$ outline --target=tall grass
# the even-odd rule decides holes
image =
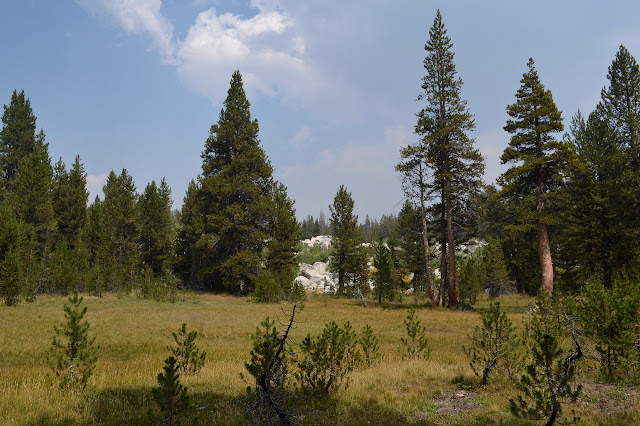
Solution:
[[[247,384],[239,378],[252,346],[251,335],[266,315],[286,320],[287,304],[257,304],[248,299],[202,295],[197,303],[188,302],[162,303],[134,298],[106,295],[100,298],[85,295],[86,315],[100,348],[97,367],[89,389],[83,392],[67,393],[57,387],[44,360],[53,336],[53,325],[63,319],[64,296],[42,296],[32,303],[22,303],[14,307],[0,306],[0,424],[147,424],[146,411],[153,406],[151,391],[172,342],[171,334],[183,323],[198,333],[198,346],[207,353],[207,363],[198,375],[180,378],[186,386],[202,424],[242,424],[246,423],[239,400],[244,394]],[[515,388],[508,380],[497,378],[487,389],[481,388],[479,379],[475,377],[461,348],[470,330],[481,322],[476,312],[420,308],[416,314],[426,328],[432,355],[429,361],[403,361],[397,349],[405,332],[404,322],[409,302],[363,308],[358,302],[318,297],[307,301],[291,334],[292,341],[301,341],[307,333],[319,335],[325,323],[334,320],[341,325],[348,320],[358,332],[368,323],[378,337],[383,360],[369,369],[356,370],[351,376],[349,385],[326,399],[300,401],[296,420],[305,424],[511,424],[516,421],[508,412],[508,400]],[[519,296],[500,300],[515,325],[523,323],[525,307],[532,301]],[[581,406],[578,410],[584,421],[596,424],[604,419],[597,407]],[[637,404],[615,414],[622,424],[640,421]],[[457,401],[455,395],[462,389],[469,395]],[[488,305],[488,301],[480,300],[479,306]]]

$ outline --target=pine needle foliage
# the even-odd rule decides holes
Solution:
[[[482,327],[476,326],[473,332],[469,336],[470,343],[469,346],[463,346],[463,350],[469,359],[471,368],[478,377],[482,372],[482,383],[486,386],[489,382],[489,377],[493,370],[503,367],[508,367],[509,359],[513,357],[517,342],[517,338],[515,334],[515,329],[505,312],[500,310],[500,302],[490,303],[489,309],[481,309],[480,314],[482,323]]]
[[[570,318],[568,322],[572,345],[571,349],[564,349],[563,344],[563,331],[560,325],[561,316],[554,311],[548,298],[543,295],[538,299],[538,303],[531,314],[530,322],[527,326],[525,343],[530,357],[530,363],[526,366],[525,373],[516,384],[520,392],[516,399],[510,399],[510,410],[515,416],[532,420],[548,419],[546,425],[551,425],[562,416],[562,405],[567,402],[575,402],[582,389],[581,384],[573,388],[572,383],[575,377],[575,362],[583,355],[581,346],[576,337],[575,325]]]
[[[170,426],[179,425],[179,417],[190,410],[190,401],[186,389],[179,381],[180,376],[176,358],[170,355],[165,361],[165,365],[163,368],[163,373],[158,374],[157,378],[158,386],[152,389],[152,393],[153,399],[158,406],[162,414],[160,418],[155,417],[149,409],[148,415],[151,419]]]
[[[251,336],[253,343],[253,347],[250,353],[250,361],[245,363],[246,370],[257,380],[272,360],[277,350],[281,340],[279,333],[275,325],[276,321],[267,316],[260,324]],[[288,359],[286,351],[282,351],[277,361],[272,368],[270,378],[272,386],[281,388],[286,385],[287,375],[287,365]]]
[[[401,346],[398,348],[399,352],[403,354],[403,357],[410,359],[417,359],[422,358],[425,360],[429,360],[431,353],[431,349],[428,345],[428,341],[426,335],[426,328],[421,325],[421,321],[417,319],[415,306],[409,309],[408,314],[404,322],[407,334],[407,338],[401,338]]]
[[[84,319],[88,307],[79,308],[84,298],[75,293],[68,299],[70,304],[65,303],[64,308],[66,323],[60,326],[54,326],[55,334],[49,354],[49,361],[56,375],[60,378],[62,388],[85,388],[94,371],[99,347],[95,343],[95,337],[89,337],[90,323]]]
[[[200,349],[196,345],[195,341],[198,335],[196,331],[187,332],[187,326],[184,322],[178,332],[172,333],[176,346],[168,348],[176,359],[177,363],[176,368],[184,375],[197,373],[204,365],[206,357],[206,352],[200,352]]]
[[[358,340],[362,348],[363,360],[366,363],[367,367],[371,367],[375,363],[381,360],[382,356],[379,350],[379,341],[378,337],[374,333],[373,328],[367,323],[362,330],[361,336]]]

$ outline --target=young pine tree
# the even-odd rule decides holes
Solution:
[[[196,345],[195,340],[199,334],[195,331],[187,332],[186,323],[183,323],[180,329],[176,332],[172,333],[176,347],[169,347],[169,349],[176,359],[176,368],[184,375],[197,373],[204,365],[206,357],[206,352],[200,352],[200,349]]]
[[[84,319],[88,307],[80,308],[83,298],[78,296],[78,292],[74,292],[73,296],[69,297],[70,304],[65,303],[64,308],[66,322],[60,326],[54,326],[55,334],[49,356],[50,364],[61,381],[61,386],[68,388],[78,387],[85,388],[95,368],[99,346],[95,345],[95,337],[89,337],[90,323]]]
[[[344,293],[349,274],[354,271],[354,260],[357,260],[357,250],[363,240],[357,225],[357,216],[353,214],[354,202],[351,195],[342,184],[334,198],[333,205],[328,206],[332,215],[330,219],[332,235],[332,259],[330,265],[330,269],[336,273],[338,277],[338,287],[337,291],[340,295]]]
[[[418,359],[422,357],[426,360],[430,359],[431,350],[428,346],[428,341],[426,335],[426,328],[420,324],[422,322],[416,318],[416,309],[413,307],[408,310],[408,315],[404,322],[407,334],[407,338],[401,338],[402,345],[398,348],[399,352],[403,354],[403,357],[410,359]]]
[[[162,414],[160,418],[156,418],[149,409],[148,415],[153,420],[158,420],[160,423],[170,425],[178,425],[180,417],[190,409],[190,401],[185,387],[180,383],[179,379],[180,375],[178,371],[177,361],[172,355],[165,360],[164,372],[157,375],[158,387],[152,388],[152,393],[153,399],[158,406]]]

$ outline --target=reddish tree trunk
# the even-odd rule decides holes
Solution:
[[[538,251],[542,275],[542,287],[550,296],[553,291],[553,286],[554,274],[547,226],[539,218],[537,221],[537,239]]]

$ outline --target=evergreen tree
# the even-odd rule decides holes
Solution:
[[[235,71],[232,77],[229,90],[218,123],[212,126],[202,154],[203,162],[203,172],[200,182],[203,200],[204,231],[197,244],[205,250],[199,276],[208,288],[222,288],[234,292],[251,290],[258,275],[262,251],[269,237],[270,220],[272,216],[273,204],[270,197],[272,185],[272,167],[258,140],[258,122],[250,118],[249,103],[243,90],[241,72]]]
[[[124,168],[119,176],[111,171],[103,188],[105,198],[101,205],[107,240],[105,260],[107,283],[114,289],[130,288],[133,283],[135,270],[137,263],[138,228],[137,223],[137,198],[136,189],[132,178]]]
[[[3,303],[8,306],[16,304],[19,300],[22,292],[22,270],[21,266],[22,260],[22,234],[20,224],[11,206],[7,200],[0,200],[0,298]]]
[[[554,102],[550,91],[545,89],[539,78],[532,58],[527,65],[529,69],[523,76],[520,87],[516,94],[516,103],[507,106],[507,112],[512,119],[508,120],[504,130],[512,134],[511,139],[501,158],[502,164],[514,164],[500,178],[503,196],[507,197],[521,217],[529,219],[523,225],[523,229],[535,227],[537,235],[536,239],[542,277],[542,288],[548,293],[553,292],[554,276],[549,237],[549,225],[553,225],[553,217],[549,208],[552,201],[557,194],[567,154],[565,145],[553,139],[552,134],[563,130],[562,117]]]
[[[273,217],[271,220],[271,238],[268,245],[266,260],[266,267],[275,277],[282,289],[284,294],[289,295],[293,281],[297,275],[298,264],[296,247],[299,243],[301,235],[301,231],[295,215],[294,201],[287,196],[286,187],[280,183],[276,183],[273,188],[272,193],[273,205],[274,203]]]
[[[423,63],[427,74],[423,77],[422,92],[418,100],[426,100],[426,106],[417,114],[418,120],[415,131],[421,138],[419,149],[424,151],[429,167],[433,170],[434,186],[440,196],[440,213],[442,232],[442,261],[446,268],[446,276],[448,287],[448,304],[454,307],[457,303],[455,253],[456,230],[453,223],[463,223],[459,218],[464,215],[464,207],[479,190],[484,169],[483,159],[479,151],[473,146],[474,140],[468,137],[467,132],[474,130],[475,125],[466,103],[461,97],[462,80],[457,76],[451,39],[447,35],[439,10],[429,33],[430,37],[425,46],[428,53]]]
[[[22,159],[30,154],[34,151],[36,142],[35,136],[36,124],[36,118],[33,113],[31,108],[29,99],[25,97],[24,91],[18,92],[14,90],[9,106],[4,105],[4,112],[2,116],[3,129],[0,132],[0,173],[6,185],[11,186],[11,182],[15,177],[19,169],[19,164]]]
[[[146,186],[145,190],[138,200],[139,242],[139,249],[143,268],[149,268],[156,277],[164,275],[168,268],[172,252],[173,236],[174,231],[171,214],[172,201],[170,195],[170,190],[164,177],[159,188],[154,180]]]
[[[95,343],[95,337],[89,337],[90,323],[84,319],[88,307],[80,308],[83,298],[78,296],[76,291],[73,295],[69,299],[70,305],[65,303],[64,308],[66,323],[60,327],[54,326],[55,333],[50,354],[50,361],[55,372],[61,379],[61,384],[65,387],[78,386],[84,388],[93,373],[97,359],[97,352],[99,348]]]
[[[414,291],[418,291],[418,283],[424,282],[426,272],[424,247],[422,222],[420,212],[407,199],[398,215],[398,222],[396,230],[399,244],[399,258],[401,267],[406,271],[414,274],[413,283]]]
[[[171,356],[165,360],[165,365],[162,370],[165,372],[157,375],[158,387],[152,388],[152,395],[154,400],[159,407],[163,416],[159,419],[162,424],[175,425],[181,424],[178,421],[181,415],[188,411],[190,407],[190,401],[184,386],[180,383],[178,369],[175,358]],[[149,410],[148,414],[150,418],[155,419]]]
[[[361,244],[362,240],[357,224],[357,216],[353,214],[354,202],[350,194],[342,184],[335,196],[333,204],[329,206],[331,214],[330,218],[332,234],[332,256],[330,265],[330,269],[336,273],[338,277],[338,293],[343,295],[348,275],[354,271],[354,263],[356,253],[358,248]]]
[[[58,237],[63,238],[70,248],[76,247],[79,243],[80,234],[86,222],[87,210],[87,203],[89,194],[86,188],[86,175],[83,164],[80,161],[80,157],[76,156],[75,161],[71,169],[67,172],[64,162],[60,159],[54,168],[53,186],[52,194],[54,214],[57,222]]]
[[[201,204],[202,200],[200,188],[196,181],[192,180],[189,184],[184,198],[180,216],[180,225],[175,243],[175,263],[174,268],[177,274],[181,279],[194,285],[198,283],[198,278],[204,252],[203,248],[197,245],[202,233],[204,219]]]
[[[383,297],[392,298],[393,296],[393,291],[399,286],[400,280],[394,265],[390,249],[387,247],[380,241],[375,248],[375,253],[373,261],[373,265],[376,269],[373,275],[374,279],[374,285],[379,304],[381,303]]]
[[[419,204],[419,214],[421,225],[423,261],[429,295],[432,307],[442,305],[443,297],[443,287],[441,282],[439,296],[436,296],[431,262],[431,252],[429,240],[429,233],[426,202],[430,198],[434,188],[433,183],[430,179],[425,153],[420,146],[409,146],[401,149],[400,153],[402,158],[402,162],[395,166],[396,170],[402,174],[402,186],[406,196]],[[407,212],[404,213],[402,221],[403,230],[405,225]],[[446,249],[446,245],[442,246],[443,254]],[[409,237],[407,236],[402,239],[409,241]],[[447,262],[443,262],[444,267]],[[441,272],[447,270],[443,268]],[[404,234],[404,230],[400,231]]]

